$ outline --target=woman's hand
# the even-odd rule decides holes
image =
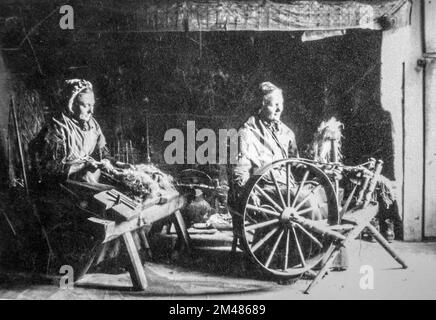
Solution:
[[[86,168],[94,170],[98,169],[98,168],[100,164],[100,163],[95,160],[91,158],[86,161]]]
[[[100,161],[100,165],[102,169],[108,172],[112,172],[114,169],[113,165],[111,163],[108,159],[104,159]]]

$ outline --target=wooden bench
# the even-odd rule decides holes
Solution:
[[[90,258],[76,278],[76,282],[85,275],[92,266],[101,262],[107,248],[108,243],[116,239],[122,239],[127,250],[130,261],[130,266],[129,271],[134,289],[139,290],[145,290],[147,287],[147,280],[143,265],[140,258],[137,245],[135,243],[133,234],[137,232],[145,247],[149,248],[146,234],[144,228],[151,225],[156,222],[167,217],[171,217],[175,225],[180,240],[187,251],[190,252],[190,239],[182,216],[180,210],[186,203],[185,197],[181,195],[176,191],[167,193],[159,197],[149,200],[142,204],[138,204],[128,197],[113,189],[97,193],[94,198],[101,206],[101,210],[105,212],[106,219],[91,217],[88,220],[96,226],[104,236],[102,241],[91,253]]]

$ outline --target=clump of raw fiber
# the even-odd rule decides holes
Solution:
[[[322,122],[314,136],[313,148],[314,160],[322,162],[328,162],[332,161],[331,156],[332,152],[331,151],[332,145],[331,141],[333,140],[337,141],[335,145],[337,158],[336,161],[342,161],[341,145],[342,137],[343,137],[342,132],[344,125],[333,116],[330,120]]]
[[[126,186],[133,197],[137,200],[145,200],[153,197],[158,196],[164,192],[173,191],[175,190],[173,177],[164,173],[153,164],[138,164],[140,165],[135,165],[130,169],[125,169],[120,173],[118,175],[118,179]]]

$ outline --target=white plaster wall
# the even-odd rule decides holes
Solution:
[[[425,47],[426,52],[431,52],[436,53],[436,0],[424,0],[424,5],[425,33],[425,37],[426,49]]]
[[[410,26],[384,32],[382,43],[381,98],[383,108],[391,113],[393,124],[394,156],[394,166],[399,208],[404,224],[404,241],[421,241],[423,234],[423,199],[424,177],[424,138],[423,89],[423,69],[417,66],[417,62],[422,56],[421,15],[421,4],[420,0],[414,0]],[[403,113],[402,106],[402,78],[403,62],[405,70],[405,105]]]
[[[424,223],[424,237],[436,237],[436,59],[427,59],[425,82],[425,159],[425,200]],[[425,0],[425,49],[427,53],[436,53],[436,0]]]
[[[426,141],[425,145],[426,149],[425,156],[425,197],[424,226],[424,233],[425,237],[436,237],[436,62],[434,59],[433,61],[429,61],[426,67],[426,92],[425,115]]]

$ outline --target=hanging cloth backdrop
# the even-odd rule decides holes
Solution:
[[[135,20],[137,24],[137,31],[150,32],[191,31],[295,31],[318,30],[367,29],[380,30],[379,18],[383,16],[388,17],[393,17],[396,26],[403,26],[408,24],[411,5],[409,1],[400,0],[394,1],[297,1],[290,3],[276,3],[269,1],[184,1],[174,2],[170,1],[151,5],[146,2],[135,12]]]

